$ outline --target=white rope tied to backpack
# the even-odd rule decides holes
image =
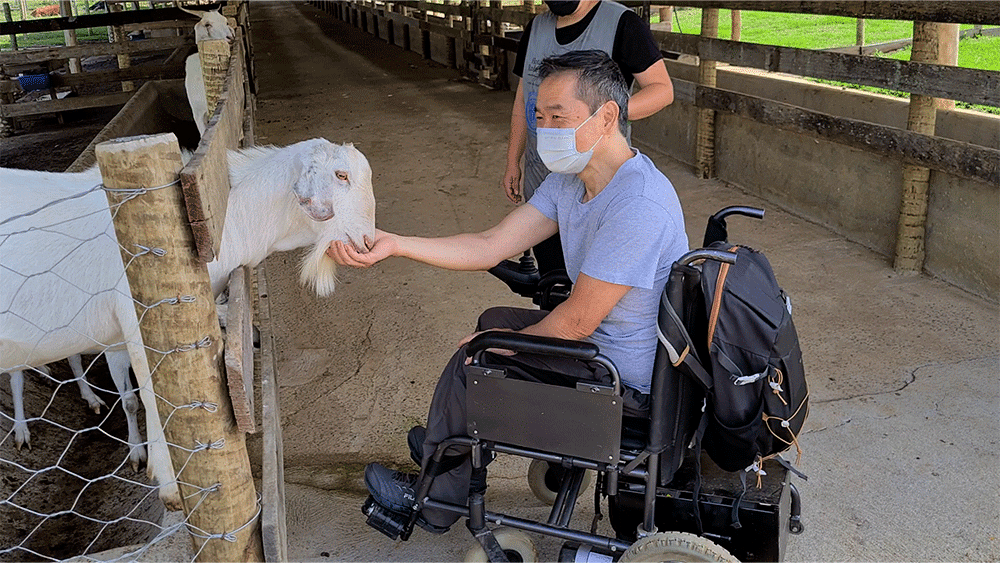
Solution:
[[[734,385],[740,386],[750,384],[755,382],[761,379],[767,375],[768,370],[751,375],[736,377],[733,379]]]
[[[758,489],[762,487],[762,477],[767,475],[766,471],[763,470],[763,460],[758,456],[756,460],[749,466],[745,470],[746,473],[755,472],[757,476],[757,480],[756,485]]]

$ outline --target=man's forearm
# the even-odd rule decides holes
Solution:
[[[504,257],[496,258],[489,251],[489,243],[481,233],[466,233],[447,237],[433,238],[397,236],[397,248],[396,255],[450,270],[467,271],[485,270],[496,265]]]

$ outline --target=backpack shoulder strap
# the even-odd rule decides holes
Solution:
[[[707,336],[707,345],[709,350],[711,350],[711,345],[714,335],[722,302],[722,297],[726,280],[730,267],[730,263],[722,263],[717,277],[713,301],[710,312]],[[731,252],[737,252],[739,247],[737,244],[727,249]]]

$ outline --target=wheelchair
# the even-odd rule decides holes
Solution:
[[[562,539],[559,561],[782,561],[789,534],[802,533],[800,496],[786,467],[769,468],[757,487],[748,488],[736,473],[726,473],[690,448],[704,401],[702,389],[674,369],[662,344],[658,345],[652,380],[649,418],[623,417],[622,385],[615,365],[592,343],[554,339],[509,332],[484,332],[467,346],[471,362],[467,369],[468,433],[446,439],[436,450],[423,477],[416,485],[413,511],[405,515],[380,507],[370,496],[362,508],[368,524],[393,539],[408,540],[421,510],[430,507],[461,515],[481,548],[470,552],[470,561],[531,561],[537,556],[526,531]],[[488,511],[481,491],[471,491],[466,506],[444,502],[427,496],[438,467],[451,447],[470,451],[474,474],[482,471],[496,453],[532,458],[528,479],[533,493],[553,506],[546,523]],[[570,388],[505,377],[504,366],[490,365],[483,354],[488,348],[585,360],[602,365],[611,376],[609,383],[585,379]],[[572,284],[563,272],[540,277],[528,253],[517,262],[507,260],[489,271],[516,293],[531,298],[540,308],[550,310],[568,296]],[[695,324],[700,294],[691,274],[704,259],[733,263],[736,254],[704,248],[685,253],[673,266],[661,303],[660,324],[668,307]],[[725,208],[710,218],[704,244],[727,238],[726,217],[735,215],[763,218],[762,209],[738,206]],[[594,518],[586,530],[570,526],[577,501],[594,474]],[[596,533],[605,498],[614,538]]]

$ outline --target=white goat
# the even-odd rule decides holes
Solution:
[[[208,107],[199,53],[194,53],[185,60],[185,88],[194,119],[200,135],[204,134],[211,116],[211,108]],[[234,39],[233,31],[229,26],[225,17],[217,11],[206,11],[202,12],[191,10],[178,6],[182,10],[200,18],[194,28],[196,45],[206,40],[225,39],[230,42]]]
[[[81,353],[107,351],[109,365],[116,351],[132,359],[146,416],[149,450],[149,472],[161,486],[160,496],[171,510],[179,508],[179,493],[161,428],[149,372],[142,368],[140,340],[129,289],[104,192],[99,189],[86,193],[102,182],[97,167],[82,173],[51,173],[0,168],[0,201],[5,201],[0,225],[0,372],[11,372],[11,386],[23,385],[21,371]],[[231,189],[218,258],[207,265],[213,291],[218,296],[235,266],[256,266],[271,252],[315,245],[302,263],[301,281],[323,297],[335,291],[336,263],[324,254],[331,240],[362,242],[368,237],[374,239],[374,200],[371,171],[365,156],[351,145],[335,145],[324,139],[313,139],[285,147],[257,147],[229,153]],[[24,414],[15,400],[15,417],[23,422]],[[127,361],[123,375],[113,368],[112,376],[127,379]]]

